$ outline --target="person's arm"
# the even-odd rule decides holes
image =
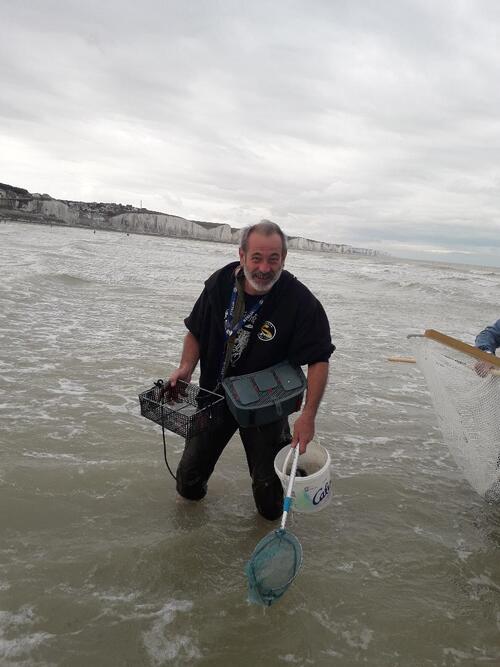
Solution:
[[[315,431],[315,418],[327,383],[329,366],[328,362],[318,362],[308,366],[307,379],[307,388],[305,404],[301,413],[294,424],[291,446],[294,447],[299,443],[299,450],[301,454],[305,452],[308,444],[313,439]]]
[[[186,382],[190,382],[192,374],[199,360],[200,354],[200,346],[196,337],[190,332],[185,335],[181,359],[179,366],[169,377],[169,384],[174,387],[178,379],[184,380]]]
[[[500,347],[500,320],[498,320],[492,325],[487,327],[479,333],[475,340],[475,346],[484,351],[494,354],[497,348]]]
[[[475,340],[475,346],[483,351],[494,355],[496,350],[500,345],[500,319],[495,324],[487,327],[479,333]],[[494,368],[493,365],[483,361],[478,361],[474,367],[477,374],[483,377],[487,376],[490,370]]]

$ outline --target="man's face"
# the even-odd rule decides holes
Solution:
[[[248,246],[246,254],[240,248],[239,252],[241,265],[243,268],[246,280],[245,290],[251,294],[264,294],[270,291],[279,278],[284,265],[285,256],[283,252],[281,237],[277,234],[265,235],[253,231],[248,238]]]

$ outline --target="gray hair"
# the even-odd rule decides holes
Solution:
[[[266,236],[270,236],[276,234],[280,236],[282,243],[282,251],[283,257],[287,252],[287,238],[279,225],[269,220],[263,219],[258,223],[245,227],[242,232],[240,239],[240,248],[245,254],[248,249],[248,240],[251,233],[255,232]]]

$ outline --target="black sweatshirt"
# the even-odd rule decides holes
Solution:
[[[290,273],[284,269],[281,277],[266,296],[260,308],[247,345],[235,367],[225,374],[240,375],[259,371],[285,360],[300,366],[328,360],[335,348],[331,341],[329,322],[322,305],[309,289]],[[213,273],[205,283],[205,288],[196,302],[191,313],[185,320],[185,325],[198,341],[200,346],[200,386],[212,391],[218,383],[225,348],[224,333],[224,320],[230,301],[235,269],[239,266],[239,262],[234,262]]]

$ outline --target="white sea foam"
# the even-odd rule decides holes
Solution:
[[[29,628],[37,621],[33,609],[29,607],[24,607],[16,612],[0,611],[0,657],[2,661],[1,665],[15,664],[19,664],[20,660],[24,661],[30,658],[32,651],[53,637],[50,633],[42,632],[30,632]]]
[[[478,600],[482,597],[488,596],[489,597],[493,594],[497,597],[500,590],[500,585],[493,581],[489,574],[484,573],[470,578],[468,581],[470,588],[470,598],[473,599]]]
[[[163,665],[167,664],[171,661],[181,657],[185,660],[194,660],[202,657],[201,651],[198,648],[195,641],[187,635],[180,634],[176,635],[170,634],[166,635],[166,629],[174,620],[177,614],[190,612],[193,606],[192,602],[181,600],[171,600],[164,605],[156,614],[156,618],[150,629],[143,633],[143,642],[154,665]]]
[[[360,649],[366,651],[370,643],[373,639],[374,635],[374,631],[372,629],[365,627],[357,628],[355,630],[345,630],[342,632],[342,636],[345,640],[349,646]]]
[[[467,546],[464,540],[459,540],[457,544],[455,549],[457,553],[459,559],[464,562],[470,557],[473,553],[474,552],[469,549],[467,549]]]
[[[443,650],[443,655],[446,657],[450,656],[454,661],[454,663],[459,665],[464,660],[468,660],[473,659],[478,656],[473,653],[469,651],[466,652],[462,650],[457,649],[450,647],[445,647]]]
[[[283,655],[278,655],[278,659],[286,663],[291,664],[308,664],[309,661],[306,658],[305,662],[302,657],[292,654],[288,653]]]
[[[78,382],[70,379],[65,378],[63,379],[59,379],[58,382],[59,388],[48,387],[46,390],[51,393],[61,393],[65,395],[80,395],[87,394],[88,390],[85,386]]]
[[[61,453],[45,452],[29,451],[25,451],[22,455],[28,458],[41,459],[46,459],[50,460],[63,461],[69,463],[82,463],[82,459],[73,455],[69,454]]]

